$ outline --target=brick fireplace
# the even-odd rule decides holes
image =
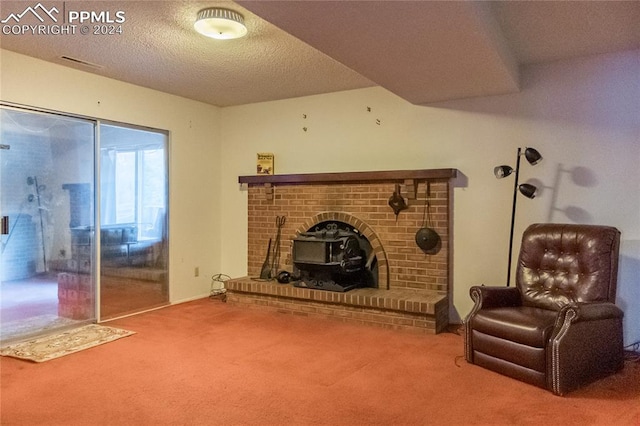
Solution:
[[[319,316],[386,327],[435,332],[442,331],[448,323],[449,296],[451,287],[452,255],[452,181],[458,175],[455,169],[420,170],[257,176],[240,176],[239,181],[248,192],[248,276],[227,281],[227,301],[252,307],[260,307],[298,315]],[[375,257],[376,287],[359,288],[343,293],[295,287],[291,284],[281,284],[274,280],[262,280],[258,278],[267,253],[269,239],[276,240],[276,216],[287,217],[281,233],[279,270],[293,272],[292,243],[294,238],[322,224],[336,222],[348,225],[367,240]],[[415,234],[426,223],[440,235],[440,245],[425,253],[416,243]],[[408,208],[396,215],[388,203],[398,185]]]

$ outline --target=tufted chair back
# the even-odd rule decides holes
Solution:
[[[615,302],[617,277],[620,233],[615,227],[569,224],[535,224],[528,227],[524,233],[516,273],[516,286],[520,289],[523,306],[544,308],[559,311],[564,305],[584,302]]]

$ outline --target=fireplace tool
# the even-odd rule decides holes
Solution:
[[[401,194],[400,184],[396,184],[395,189],[392,195],[389,199],[388,204],[393,210],[396,217],[396,222],[398,217],[399,212],[408,208],[408,206],[405,201]]]
[[[281,251],[281,232],[282,228],[286,222],[286,216],[276,216],[276,220],[277,232],[274,245],[273,259],[270,271],[270,278],[274,278],[277,276],[279,267]]]
[[[266,257],[264,262],[261,268],[260,275],[260,279],[269,279],[271,274],[270,267],[270,258],[272,239],[270,238],[269,240]]]

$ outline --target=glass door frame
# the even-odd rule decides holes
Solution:
[[[92,273],[94,277],[94,318],[88,321],[102,323],[101,310],[101,261],[100,257],[101,245],[101,201],[100,168],[101,164],[100,157],[101,148],[100,137],[100,128],[102,124],[163,134],[166,138],[166,147],[164,155],[166,176],[165,188],[166,204],[166,216],[165,221],[167,242],[166,247],[167,292],[168,296],[167,307],[171,302],[171,288],[168,281],[170,266],[169,246],[170,234],[169,218],[170,212],[170,155],[171,139],[169,130],[155,128],[93,117],[80,114],[70,113],[0,100],[0,107],[15,110],[32,113],[52,115],[72,119],[82,120],[92,123],[94,127],[94,152],[93,165],[94,175],[92,180],[93,188],[93,206],[94,248],[91,256],[92,262]]]
[[[102,146],[100,136],[100,129],[102,125],[125,129],[149,132],[163,135],[165,139],[164,154],[165,176],[165,186],[164,190],[165,206],[165,215],[164,224],[166,231],[165,255],[166,269],[166,287],[167,299],[165,304],[160,307],[171,305],[171,288],[169,284],[169,274],[170,268],[169,259],[170,249],[169,245],[170,235],[170,207],[169,203],[170,189],[170,156],[171,138],[168,130],[154,128],[111,120],[106,120],[98,119],[96,128],[98,135],[95,156],[96,168],[95,170],[98,189],[95,194],[96,200],[96,223],[102,225],[101,214],[102,209],[101,204],[102,199],[100,179],[101,175],[101,150]],[[102,318],[100,298],[102,291],[102,287],[100,284],[97,289],[98,295],[97,315],[100,320],[108,321],[137,314],[150,310],[158,309],[160,306],[153,306],[130,313],[126,313],[114,317]],[[101,247],[100,236],[96,236],[98,247],[96,254],[99,259],[97,259],[97,269],[98,282],[101,282],[101,259],[100,251]],[[139,190],[138,183],[136,183],[136,192]],[[136,169],[139,165],[138,159],[136,160]],[[101,234],[101,232],[96,232],[96,234]]]
[[[96,142],[98,127],[98,122],[95,118],[52,110],[14,103],[0,100],[0,108],[5,111],[11,111],[32,116],[41,116],[52,119],[59,118],[72,121],[78,123],[84,123],[83,125],[92,126],[90,133],[86,128],[85,138],[91,133],[91,140],[81,141],[82,145],[86,145],[86,149],[90,148],[93,152],[91,157],[93,162],[91,169],[92,176],[89,180],[93,190],[95,191],[97,182],[95,172],[95,158]],[[99,321],[97,308],[98,304],[96,298],[98,294],[97,289],[99,285],[96,273],[95,264],[97,251],[97,247],[94,242],[89,258],[91,263],[90,270],[90,279],[92,296],[90,302],[88,314],[86,319],[82,313],[78,318],[75,314],[69,317],[61,313],[58,308],[57,318],[68,318],[72,323],[64,323],[49,327],[44,324],[45,328],[52,331],[64,329],[76,324],[72,326],[97,322]],[[46,251],[46,246],[44,242],[45,236],[42,227],[42,217],[40,230],[41,229],[43,269],[45,275],[51,266],[47,260]],[[35,337],[42,334],[36,327],[23,334],[8,338],[8,342],[25,338]],[[76,274],[76,280],[81,273],[79,269],[74,273],[66,266],[64,271],[70,274]],[[49,143],[55,143],[54,138],[48,135]],[[95,208],[93,198],[89,203],[90,208]],[[95,224],[96,217],[95,210],[91,221]],[[54,174],[60,169],[53,166],[52,170]],[[70,277],[63,278],[65,283],[73,283],[66,280]],[[58,281],[58,295],[60,290],[60,281]],[[34,197],[39,200],[41,196],[38,194]],[[57,299],[57,305],[60,306],[60,299]],[[49,246],[50,254],[53,247]],[[80,278],[80,282],[87,282]],[[38,203],[38,209],[42,208]],[[34,184],[38,185],[37,179]],[[71,232],[68,237],[71,239]]]

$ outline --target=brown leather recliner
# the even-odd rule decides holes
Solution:
[[[615,304],[618,267],[620,233],[615,227],[569,224],[533,224],[524,231],[517,267],[515,287],[496,287],[474,286],[469,290],[475,305],[464,322],[465,346],[465,358],[469,362],[517,379],[549,390],[558,395],[562,395],[583,385],[620,370],[624,363],[622,321],[623,313]]]

